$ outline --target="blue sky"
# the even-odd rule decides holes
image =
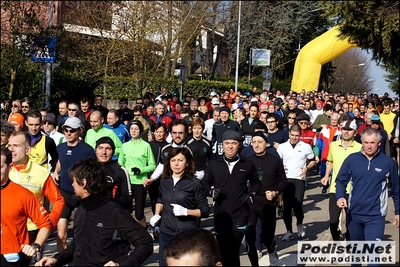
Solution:
[[[384,69],[377,65],[375,61],[366,61],[368,62],[366,63],[370,65],[370,74],[373,79],[374,79],[373,84],[373,91],[370,93],[375,93],[379,95],[383,94],[386,92],[392,97],[396,96],[399,97],[395,93],[388,88],[388,84],[385,80],[384,75],[387,73]],[[363,51],[369,60],[371,58],[371,54],[369,54],[365,51],[363,49]]]

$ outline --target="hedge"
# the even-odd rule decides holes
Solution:
[[[150,88],[154,88],[157,93],[161,87],[166,87],[169,92],[171,92],[176,89],[180,89],[181,85],[178,83],[178,79],[166,78],[157,78],[145,89],[141,91],[139,87],[133,79],[128,77],[111,77],[95,89],[94,93],[97,94],[103,95],[104,86],[106,86],[106,99],[119,99],[123,97],[130,99],[136,99],[136,98],[144,95]],[[200,80],[188,80],[182,85],[183,95],[190,91],[196,96],[207,95],[213,90],[220,93],[231,88],[235,88],[235,81]],[[252,89],[247,84],[239,83],[238,85],[238,89],[244,92]]]

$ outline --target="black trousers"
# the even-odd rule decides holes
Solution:
[[[215,215],[214,220],[214,227],[216,234],[216,238],[218,242],[220,249],[221,253],[221,257],[223,266],[240,266],[240,249],[243,238],[245,234],[246,228],[248,221],[248,217],[244,217],[236,219],[234,219],[226,212],[222,212]]]
[[[292,227],[292,216],[291,212],[293,208],[297,221],[296,225],[302,224],[304,217],[303,206],[302,208],[303,203],[305,188],[305,180],[294,179],[288,178],[287,184],[283,192],[283,217],[284,221],[287,231],[293,232]]]
[[[341,213],[342,209],[337,206],[336,195],[335,193],[330,193],[329,196],[329,206],[330,226],[330,230],[332,237],[333,240],[336,241],[340,240],[340,231],[338,230],[340,213]],[[349,231],[347,227],[347,219],[346,222],[346,226],[347,230],[345,236],[346,234],[346,240],[350,240],[350,236]],[[348,194],[346,194],[345,197],[348,202]],[[347,208],[345,208],[346,213],[347,212]]]
[[[251,263],[253,267],[259,267],[258,260],[257,250],[255,245],[256,237],[256,227],[258,217],[261,221],[261,228],[262,242],[266,247],[269,253],[272,253],[275,249],[276,244],[274,239],[275,235],[276,225],[276,206],[267,204],[263,208],[263,210],[258,210],[250,209],[250,213],[248,225],[246,233],[246,240],[248,244],[249,248],[248,256]]]

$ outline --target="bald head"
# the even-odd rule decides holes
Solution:
[[[102,121],[102,117],[101,112],[96,110],[97,111],[93,111],[90,116],[90,124],[92,129],[96,131],[103,127]]]

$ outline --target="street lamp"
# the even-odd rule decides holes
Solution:
[[[355,67],[361,66],[365,66],[366,64],[364,61],[363,63],[359,63],[359,64],[346,67],[345,69]]]

